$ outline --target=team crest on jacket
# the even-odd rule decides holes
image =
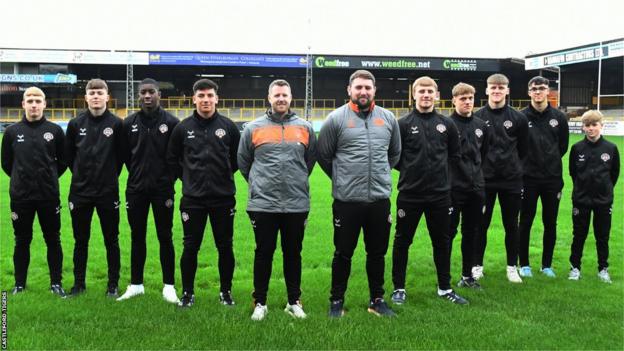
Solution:
[[[184,212],[182,212],[181,215],[183,221],[185,222],[189,220],[189,216],[188,213]]]
[[[107,137],[111,137],[109,136],[113,135],[113,129],[109,127],[108,127],[103,130],[103,134]]]
[[[54,137],[52,133],[48,132],[46,132],[45,134],[44,132],[43,138],[48,142],[49,142],[54,139]]]
[[[482,130],[477,128],[476,130],[475,128],[475,133],[477,137],[477,138],[481,138],[483,135],[483,134]]]
[[[14,222],[15,221],[19,218],[17,213],[15,212],[11,212],[11,218]]]
[[[440,132],[440,133],[444,133],[446,130],[446,126],[442,124],[439,124],[436,126],[436,130]]]
[[[604,153],[603,154],[602,153],[600,157],[604,162],[608,162],[606,161],[610,160],[610,155],[608,153]]]
[[[222,138],[226,135],[226,131],[224,129],[220,128],[215,131],[215,135],[220,138]]]
[[[405,216],[405,211],[402,209],[398,209],[397,214],[399,218],[404,218]]]
[[[165,202],[165,207],[170,208],[173,206],[173,200],[171,199],[167,199]]]
[[[168,126],[165,124],[161,124],[159,127],[159,131],[163,134],[167,132],[168,130]]]
[[[556,119],[552,119],[549,121],[549,125],[554,128],[555,127],[557,127],[559,123],[558,122]]]
[[[578,208],[573,208],[572,212],[573,216],[577,216],[579,213],[580,212]]]
[[[383,119],[379,117],[377,117],[373,119],[373,124],[376,126],[384,126],[384,124],[385,124]]]
[[[505,122],[504,120],[503,126],[507,129],[511,128],[513,125],[513,124],[510,120],[506,120]]]

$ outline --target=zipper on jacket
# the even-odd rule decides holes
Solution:
[[[367,136],[368,154],[368,198],[370,201],[371,197],[371,193],[372,171],[372,150],[370,136],[370,131],[368,125],[368,118],[364,120],[365,124],[366,132]],[[372,116],[372,110],[369,115],[369,117]]]
[[[282,180],[281,184],[280,199],[282,213],[285,212],[285,203],[284,199],[285,187],[286,182]],[[282,137],[280,145],[280,154],[284,155],[283,154],[284,150],[284,146],[285,128],[283,120],[281,121]],[[280,162],[280,175],[284,175],[284,162]]]

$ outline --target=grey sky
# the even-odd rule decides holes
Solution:
[[[309,44],[314,54],[409,56],[496,57],[523,57],[530,52],[537,53],[624,37],[624,2],[613,0],[551,0],[499,1],[483,0],[461,1],[456,0],[416,1],[412,0],[342,1],[317,0],[305,1],[180,0],[176,1],[114,0],[96,1],[42,0],[20,1],[2,1],[3,24],[0,34],[0,48],[166,51],[244,52],[255,53],[305,53]]]

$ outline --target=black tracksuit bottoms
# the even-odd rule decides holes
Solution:
[[[462,237],[461,242],[462,264],[462,277],[472,277],[471,269],[474,264],[474,248],[477,243],[478,237],[483,215],[484,197],[484,191],[476,191],[468,192],[454,191],[452,194],[452,204],[453,210],[451,214],[450,223],[449,255],[451,255],[453,241],[457,234],[461,216],[461,231]]]
[[[256,303],[266,304],[269,285],[272,269],[273,256],[276,249],[278,230],[281,235],[281,246],[283,257],[283,269],[289,304],[293,304],[300,299],[301,292],[300,288],[301,282],[301,252],[308,212],[300,213],[272,213],[248,211],[255,237],[256,246],[254,260],[254,291],[252,295]]]
[[[49,269],[51,285],[61,284],[62,276],[62,266],[63,256],[60,238],[60,204],[58,200],[50,202],[34,202],[15,203],[11,202],[11,215],[15,239],[15,245],[13,257],[14,267],[15,286],[26,287],[28,269],[30,261],[30,246],[33,236],[33,227],[35,212],[37,215],[39,222],[47,248],[47,260]]]
[[[235,211],[234,205],[229,206],[196,208],[198,207],[188,208],[180,207],[183,229],[183,251],[180,261],[183,290],[185,293],[194,294],[194,282],[197,269],[198,253],[201,246],[208,217],[209,216],[216,247],[218,252],[218,268],[220,276],[220,292],[231,292],[233,275],[235,264],[233,249],[233,227]]]
[[[105,198],[92,198],[90,199],[82,198],[78,200],[70,198],[70,210],[72,221],[72,225],[75,242],[73,255],[74,271],[74,286],[81,287],[86,287],[86,275],[89,243],[91,232],[91,222],[94,210],[96,210],[99,218],[105,246],[106,250],[108,269],[108,287],[117,287],[119,278],[120,266],[120,251],[118,239],[119,233],[119,202],[118,198],[109,197]]]
[[[363,230],[363,236],[366,254],[366,268],[368,279],[369,291],[371,300],[384,297],[384,281],[385,255],[388,249],[391,221],[390,202],[388,198],[370,203],[358,202],[345,202],[335,199],[332,206],[333,212],[334,240],[335,251],[332,264],[331,301],[344,300],[344,296],[347,289],[347,285],[351,270],[351,260],[358,241],[360,231]]]
[[[505,233],[506,261],[508,266],[516,266],[518,259],[518,219],[522,201],[522,193],[496,189],[485,189],[485,209],[481,228],[475,249],[475,265],[483,265],[485,251],[487,243],[487,234],[491,221],[497,194],[499,199],[503,225]]]
[[[520,266],[530,266],[529,258],[530,236],[531,229],[536,213],[538,198],[541,198],[542,210],[542,220],[544,228],[543,239],[542,262],[541,261],[542,268],[551,267],[556,240],[558,210],[561,196],[561,188],[550,185],[532,184],[525,183],[520,214],[519,231],[519,258]]]
[[[395,289],[404,289],[405,286],[409,247],[411,246],[418,224],[424,212],[426,220],[427,226],[433,249],[433,257],[436,268],[438,284],[439,289],[446,290],[451,289],[450,282],[449,228],[450,226],[450,209],[448,204],[430,203],[413,203],[397,201],[397,218],[396,229],[393,247],[393,255],[392,278]]]
[[[147,223],[150,205],[151,205],[155,224],[157,237],[160,245],[160,261],[162,272],[163,283],[174,285],[175,255],[172,237],[173,216],[174,210],[173,194],[169,195],[164,195],[157,193],[138,193],[134,194],[126,193],[126,204],[128,221],[131,229],[131,284],[143,284],[144,278],[144,269],[146,258],[146,245]]]
[[[595,238],[598,261],[598,272],[604,268],[608,268],[609,244],[608,244],[610,235],[612,211],[612,207],[609,205],[598,207],[580,207],[574,206],[572,219],[573,221],[573,240],[571,250],[570,262],[573,267],[581,269],[581,262],[585,241],[588,235],[590,222],[591,212],[593,212],[593,229]]]

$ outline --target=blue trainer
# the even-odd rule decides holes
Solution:
[[[555,278],[556,276],[555,272],[553,271],[551,267],[544,267],[546,268],[542,268],[541,271],[544,275],[550,278]]]
[[[532,277],[532,271],[530,266],[522,266],[519,271],[519,275],[522,277]]]

